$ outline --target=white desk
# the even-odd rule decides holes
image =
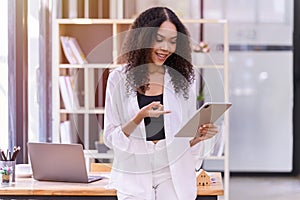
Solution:
[[[98,153],[98,151],[96,150],[84,150],[84,157],[85,155],[87,170],[88,168],[90,172],[90,166],[92,162],[95,162],[95,159],[110,159],[112,163],[113,158],[114,154],[113,156],[113,152],[114,151],[110,150],[106,153]]]

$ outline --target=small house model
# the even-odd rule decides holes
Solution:
[[[211,181],[211,177],[209,176],[205,170],[201,170],[201,171],[197,178],[197,182],[198,186],[209,186]]]

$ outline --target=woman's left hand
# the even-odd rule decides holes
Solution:
[[[201,141],[211,138],[217,134],[218,132],[218,127],[213,124],[204,124],[199,127],[195,136],[191,141],[191,146],[192,146],[200,142]]]

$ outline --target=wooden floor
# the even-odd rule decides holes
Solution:
[[[239,177],[234,176],[230,178],[230,200],[300,200],[300,177],[243,177],[245,176]],[[223,200],[223,197],[219,197],[219,200]]]

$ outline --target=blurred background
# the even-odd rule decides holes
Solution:
[[[154,6],[166,6],[174,10],[181,19],[226,19],[228,23],[228,99],[233,105],[229,113],[229,135],[227,143],[229,147],[230,193],[230,199],[239,199],[235,195],[240,190],[246,196],[242,199],[300,199],[300,190],[295,186],[300,186],[300,181],[297,177],[300,173],[300,153],[297,121],[298,111],[297,69],[299,64],[297,60],[299,41],[299,15],[293,11],[300,9],[300,3],[296,0],[189,0],[176,2],[169,0],[28,0],[21,1],[14,0],[0,0],[0,7],[0,77],[0,110],[4,113],[0,117],[0,149],[12,148],[15,144],[22,146],[23,157],[18,158],[20,163],[28,163],[26,145],[27,141],[40,141],[55,142],[53,124],[56,115],[53,110],[53,67],[55,63],[55,52],[53,40],[54,34],[57,29],[56,20],[61,18],[72,19],[76,18],[131,19],[137,16],[141,11]],[[208,41],[211,49],[211,56],[205,60],[216,65],[225,59],[212,52],[224,49],[223,35],[227,34],[220,27],[212,25],[188,25],[194,45],[202,41]],[[218,69],[205,69],[201,72],[204,79],[217,96],[212,96],[206,87],[204,94],[204,99],[214,101],[224,100],[224,87],[214,86],[215,79],[216,73],[223,77],[223,72]],[[209,159],[204,161],[203,168],[210,170],[224,171],[224,160]],[[101,117],[97,117],[93,126],[98,126],[97,131],[90,136],[91,143],[99,139],[99,127],[103,126]],[[265,188],[274,187],[273,184],[281,188],[279,193]],[[255,193],[248,192],[247,187],[262,188]]]

